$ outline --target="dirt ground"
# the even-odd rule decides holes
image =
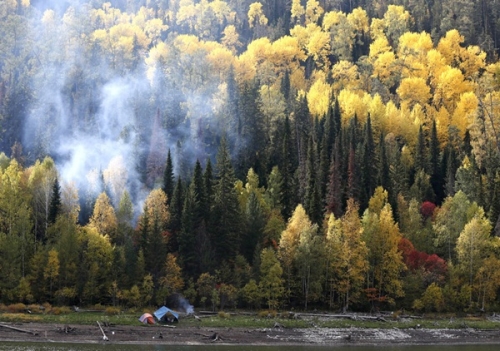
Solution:
[[[141,344],[162,344],[199,345],[215,343],[224,344],[267,345],[336,345],[413,344],[456,344],[479,343],[500,344],[500,330],[452,329],[404,329],[394,328],[390,329],[328,328],[315,328],[295,329],[278,327],[274,328],[251,329],[245,328],[223,328],[187,327],[178,326],[171,328],[161,325],[115,326],[101,326],[108,340],[103,340],[104,336],[97,324],[93,325],[66,325],[35,323],[0,323],[0,341],[88,343]]]

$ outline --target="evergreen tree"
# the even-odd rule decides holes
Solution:
[[[138,253],[134,247],[133,238],[130,237],[125,239],[124,246],[124,254],[125,258],[124,275],[125,275],[123,284],[122,288],[127,289],[131,288],[134,282],[138,281],[138,277],[136,275],[136,269],[138,257]]]
[[[230,259],[235,257],[238,251],[240,243],[241,219],[237,195],[234,188],[235,178],[228,147],[225,137],[222,138],[217,157],[217,176],[214,186],[214,196],[210,226],[210,232],[214,246],[216,262],[222,262],[223,259]]]
[[[164,171],[163,180],[163,190],[167,196],[167,205],[170,205],[172,198],[174,190],[175,184],[171,154],[170,149],[168,151],[166,163]]]
[[[266,189],[266,200],[272,210],[275,209],[281,212],[283,208],[283,178],[280,171],[278,166],[274,166],[268,178],[268,185]]]
[[[389,202],[396,210],[397,202],[397,197],[399,193],[406,197],[408,195],[409,183],[409,172],[402,159],[401,150],[397,147],[392,158],[392,166],[390,170],[390,176],[391,182]]]
[[[352,199],[356,202],[360,201],[359,200],[359,182],[358,177],[359,179],[358,167],[356,163],[355,150],[352,140],[349,149],[348,157],[347,184],[346,193],[348,199]]]
[[[284,133],[282,149],[283,158],[280,168],[283,179],[282,193],[282,202],[283,206],[282,210],[282,214],[285,219],[290,217],[295,207],[296,203],[294,197],[295,191],[293,174],[294,172],[294,164],[293,149],[294,151],[290,123],[287,115],[285,119],[285,124],[283,132]]]
[[[440,153],[439,140],[438,140],[436,123],[437,122],[433,121],[431,133],[431,138],[429,152],[430,176],[431,176],[430,180],[433,190],[433,191],[436,196],[436,204],[440,205],[444,199],[444,180],[443,173],[441,173],[440,160]]]
[[[369,115],[365,124],[361,158],[362,158],[360,173],[360,180],[361,184],[360,191],[360,204],[361,208],[366,208],[368,204],[368,200],[372,195],[375,189],[375,175],[377,174],[376,163],[375,145],[374,143],[371,124],[371,119]]]
[[[304,96],[299,99],[297,103],[295,118],[295,137],[297,145],[298,167],[296,171],[298,183],[298,197],[302,202],[305,195],[307,184],[307,163],[308,141],[311,131],[311,118],[308,107],[307,98]]]
[[[428,169],[427,164],[427,158],[426,145],[425,138],[422,126],[422,124],[419,129],[419,130],[416,149],[415,156],[415,161],[414,165],[415,173],[420,172],[418,171],[423,170],[425,173]]]
[[[444,188],[446,197],[455,195],[455,176],[457,168],[456,161],[456,154],[454,148],[450,146],[447,146],[443,159],[442,165],[445,170],[443,173],[446,175]]]
[[[149,238],[150,226],[150,219],[148,215],[147,216],[148,210],[148,206],[146,203],[143,210],[143,214],[140,218],[139,223],[139,249],[143,251],[143,253],[146,249]]]
[[[340,106],[338,100],[339,99],[335,99],[333,110],[333,115],[332,117],[333,121],[332,126],[334,133],[335,136],[338,136],[340,133],[342,128],[341,119]]]
[[[207,207],[208,203],[206,195],[205,186],[203,176],[203,172],[201,164],[198,160],[196,162],[192,180],[190,187],[194,187],[193,188],[195,199],[194,199],[197,204],[197,210],[195,214],[196,216],[196,222],[198,223],[202,220],[207,217]]]
[[[183,183],[180,177],[178,177],[176,182],[174,191],[171,199],[169,208],[170,212],[170,219],[167,225],[167,228],[169,232],[169,236],[168,247],[170,252],[177,252],[178,248],[178,237],[180,233],[182,226],[182,221],[184,202],[184,188]]]
[[[146,253],[146,268],[153,277],[155,282],[157,281],[160,276],[162,265],[166,256],[167,252],[159,221],[154,220],[149,237]]]
[[[203,179],[205,194],[206,205],[203,213],[203,217],[206,223],[208,223],[210,219],[211,212],[211,208],[213,203],[214,190],[213,189],[213,183],[214,183],[212,166],[210,158],[208,157],[207,162],[203,176]]]
[[[182,214],[182,228],[179,234],[178,243],[179,255],[184,274],[188,277],[193,277],[199,272],[198,267],[198,258],[196,248],[196,237],[195,214],[197,205],[196,202],[196,197],[193,184],[192,182],[184,198],[184,202]]]
[[[236,174],[237,178],[243,178],[249,168],[253,168],[258,175],[263,179],[266,173],[265,168],[267,161],[264,156],[266,156],[269,137],[268,138],[269,129],[265,127],[264,116],[261,111],[259,105],[259,86],[256,81],[251,84],[246,84],[241,95],[239,107],[239,113],[241,114],[242,128],[239,138],[235,142],[235,146],[239,153],[237,159]]]
[[[338,134],[338,130],[336,125],[339,121],[336,121],[336,113],[335,106],[333,106],[331,101],[330,101],[327,114],[325,117],[324,128],[324,134],[323,136],[325,140],[327,155],[331,155],[332,151],[335,141],[335,139]]]
[[[330,159],[331,154],[328,150],[327,138],[323,136],[321,143],[319,158],[319,196],[321,200],[322,207],[326,202],[327,187],[329,179]]]
[[[258,198],[255,192],[251,192],[248,198],[245,211],[245,228],[243,229],[240,252],[252,266],[256,251],[259,252],[263,242],[265,222],[264,218],[264,214]]]
[[[340,138],[337,138],[335,144],[333,151],[332,159],[329,174],[328,192],[327,196],[326,211],[328,213],[333,213],[336,218],[340,218],[343,212],[343,195],[342,178],[341,155],[340,157],[341,149],[341,143]]]
[[[285,111],[285,115],[289,116],[288,115],[291,109],[291,87],[289,69],[285,70],[285,71],[281,80],[280,90],[285,100],[286,106]]]
[[[383,136],[381,133],[380,137],[378,149],[378,155],[377,159],[378,163],[377,176],[377,183],[376,181],[377,186],[381,186],[385,189],[390,189],[390,171],[387,154],[385,141]]]
[[[51,201],[49,206],[48,223],[53,224],[56,220],[61,211],[61,191],[59,183],[57,176],[54,181],[52,192]]]
[[[322,219],[322,210],[321,201],[319,193],[319,189],[317,171],[317,165],[315,155],[315,149],[313,139],[311,136],[309,140],[307,163],[307,184],[305,194],[304,201],[306,212],[313,223],[319,224]]]

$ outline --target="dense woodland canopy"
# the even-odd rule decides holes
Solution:
[[[406,308],[418,311],[492,311],[500,306],[500,75],[500,6],[496,0],[337,1],[295,0],[260,1],[184,0],[48,1],[8,0],[0,2],[0,279],[0,303],[102,304],[134,307],[161,304],[173,293],[181,293],[195,305],[213,308],[319,308],[339,311]]]

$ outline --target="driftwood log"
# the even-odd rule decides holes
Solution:
[[[224,339],[219,333],[215,332],[213,334],[209,335],[199,333],[195,333],[195,335],[200,335],[206,338],[210,339],[211,342],[220,341],[224,340]]]
[[[33,335],[38,335],[38,332],[27,330],[19,328],[6,325],[2,324],[0,324],[0,328],[1,327],[12,330],[24,333],[27,333]]]
[[[103,335],[103,340],[105,341],[109,341],[109,339],[106,335],[102,327],[101,326],[101,325],[98,320],[97,323]]]
[[[297,318],[297,316],[318,317],[322,318],[341,319],[359,320],[362,321],[370,320],[386,322],[385,318],[381,316],[369,316],[365,315],[349,314],[329,314],[309,313],[299,313],[295,314],[295,318]]]

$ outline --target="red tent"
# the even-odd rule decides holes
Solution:
[[[154,318],[151,314],[147,313],[145,313],[139,318],[139,322],[140,321],[145,324],[155,324],[155,322]]]

